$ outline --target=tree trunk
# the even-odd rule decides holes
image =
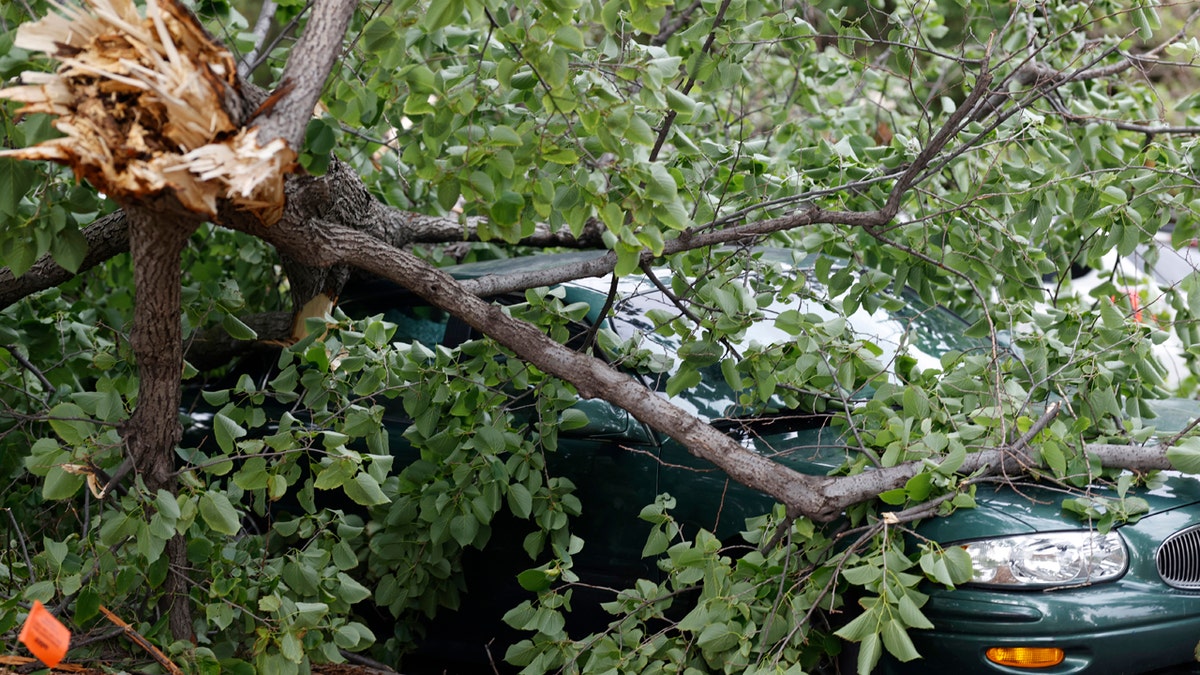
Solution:
[[[182,368],[181,287],[181,250],[200,223],[196,216],[178,207],[173,198],[160,199],[150,203],[127,206],[130,249],[134,270],[136,300],[133,327],[130,338],[139,372],[139,387],[136,408],[122,430],[130,458],[150,493],[164,489],[174,494],[176,489],[174,453],[183,433],[178,422]],[[186,575],[186,540],[177,534],[165,547],[170,569],[165,584],[162,607],[168,614],[172,636],[178,640],[193,640],[193,634],[188,592],[190,583]]]

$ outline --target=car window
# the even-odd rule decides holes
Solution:
[[[904,289],[897,301],[889,303],[894,309],[880,308],[872,311],[862,308],[845,317],[847,330],[859,340],[875,345],[882,352],[877,358],[887,369],[900,354],[913,358],[921,369],[939,368],[941,356],[951,350],[965,351],[987,347],[987,342],[963,335],[968,322],[943,307],[926,305],[912,290]],[[673,359],[681,344],[680,338],[656,333],[649,313],[656,311],[678,314],[679,310],[648,279],[634,276],[622,280],[619,300],[614,304],[612,326],[617,335],[655,353]],[[734,346],[741,352],[755,344],[763,346],[789,343],[795,337],[777,326],[774,321],[786,311],[814,315],[818,321],[837,321],[843,316],[831,306],[826,289],[811,279],[806,285],[810,296],[797,303],[774,303],[762,310],[763,320],[750,327]],[[733,415],[739,407],[735,394],[726,384],[718,364],[701,370],[702,381],[692,392],[684,394],[679,402],[694,413],[711,420]],[[672,367],[660,374],[647,374],[646,379],[655,390],[663,391],[676,368]],[[858,398],[870,397],[870,390],[853,393]]]

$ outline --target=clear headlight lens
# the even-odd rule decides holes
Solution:
[[[972,559],[973,575],[970,583],[993,586],[1016,587],[1051,587],[1110,581],[1118,578],[1125,572],[1128,562],[1128,552],[1121,536],[1112,530],[1106,534],[1090,531],[1072,531],[1043,533],[980,540],[962,545]]]

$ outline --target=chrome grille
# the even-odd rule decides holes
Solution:
[[[1159,573],[1163,580],[1172,587],[1191,590],[1200,589],[1200,525],[1177,532],[1167,538],[1160,547],[1156,555],[1156,560]]]

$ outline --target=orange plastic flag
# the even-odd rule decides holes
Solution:
[[[28,648],[32,654],[52,669],[60,663],[68,651],[70,640],[70,631],[39,602],[35,600],[32,608],[18,636],[18,640]]]

